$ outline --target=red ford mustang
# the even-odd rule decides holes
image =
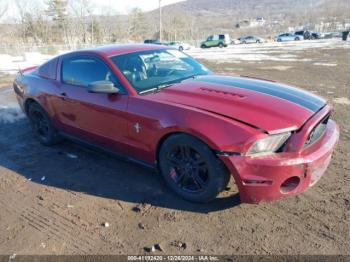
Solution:
[[[63,137],[87,143],[158,169],[168,185],[181,196],[189,201],[204,202],[214,199],[226,186],[232,174],[238,187],[242,202],[255,203],[283,198],[303,191],[316,183],[326,170],[339,137],[338,126],[330,118],[330,108],[324,99],[299,89],[275,82],[243,77],[230,77],[214,75],[207,68],[184,53],[157,45],[112,45],[89,50],[78,51],[56,57],[39,67],[29,68],[18,73],[14,83],[14,88],[19,104],[28,117],[36,136],[44,145],[53,145]]]

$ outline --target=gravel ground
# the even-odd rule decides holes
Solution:
[[[275,44],[242,46],[225,49],[193,50],[192,54],[217,73],[247,75],[276,80],[304,88],[327,98],[334,108],[333,118],[340,124],[341,132],[340,141],[331,164],[326,174],[317,185],[300,195],[284,200],[258,205],[240,204],[236,190],[233,184],[214,202],[204,205],[192,204],[180,199],[167,189],[157,174],[150,170],[68,142],[52,148],[41,146],[33,137],[28,122],[19,111],[10,87],[13,76],[0,73],[0,254],[142,254],[146,248],[158,243],[165,254],[350,254],[350,177],[350,47],[350,43],[337,43],[333,45],[317,45],[301,48],[292,43],[285,46]],[[242,58],[239,50],[244,50],[260,59]],[[309,43],[300,43],[305,47]]]

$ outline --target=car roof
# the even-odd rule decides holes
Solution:
[[[98,47],[81,50],[81,52],[93,52],[101,54],[108,57],[113,56],[131,53],[137,52],[148,51],[154,50],[169,49],[169,47],[160,45],[150,44],[113,44],[111,45],[100,46]]]

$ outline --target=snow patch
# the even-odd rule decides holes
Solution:
[[[50,55],[46,55],[36,52],[23,53],[25,54],[22,56],[13,56],[6,54],[0,54],[0,72],[2,72],[10,74],[16,74],[19,70],[20,69],[24,69],[29,67],[41,65],[42,64],[54,56]]]
[[[310,59],[302,57],[302,51],[310,49],[333,49],[338,48],[342,49],[349,48],[349,43],[336,39],[327,39],[329,40],[296,41],[279,43],[273,42],[261,44],[243,45],[236,45],[225,48],[213,48],[203,49],[197,48],[185,51],[195,58],[211,60],[216,60],[216,63],[226,63],[224,62],[236,63],[240,61],[271,61],[302,62],[313,61]]]
[[[338,65],[335,63],[323,63],[317,62],[315,63],[314,64],[314,65],[323,66],[334,67]]]
[[[23,118],[24,118],[24,114],[19,107],[14,107],[0,106],[0,123],[13,123]]]
[[[350,100],[346,97],[339,97],[341,98],[337,98],[333,99],[334,102],[338,104],[349,105],[350,105]]]
[[[272,66],[270,67],[262,67],[262,69],[270,70],[285,71],[289,70],[290,69],[294,67],[292,66]]]

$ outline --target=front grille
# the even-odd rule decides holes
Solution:
[[[318,123],[310,133],[307,140],[304,145],[304,149],[305,148],[311,145],[317,141],[324,133],[326,129],[327,124],[330,117],[329,115],[322,120]]]

